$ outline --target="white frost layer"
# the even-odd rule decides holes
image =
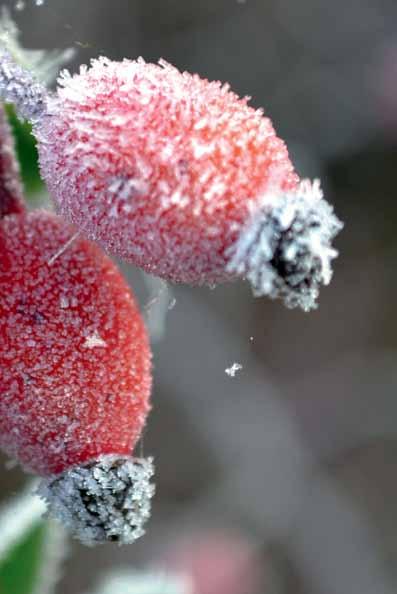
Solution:
[[[42,480],[37,492],[47,503],[49,516],[58,520],[71,530],[75,537],[85,544],[92,545],[113,541],[123,544],[130,544],[144,534],[144,525],[151,513],[151,499],[154,493],[154,485],[149,481],[154,473],[152,459],[113,456],[107,455],[81,466],[77,466],[54,477]]]
[[[102,582],[101,585],[93,594],[193,594],[193,587],[191,581],[188,577],[158,571],[146,572],[119,570],[118,571],[107,575]]]
[[[321,283],[327,286],[332,276],[331,262],[339,253],[331,247],[331,242],[343,225],[334,214],[332,206],[324,200],[319,181],[303,180],[295,192],[287,193],[275,192],[266,195],[259,210],[255,211],[250,221],[228,253],[229,260],[227,271],[245,278],[250,281],[255,296],[267,295],[271,298],[282,298],[287,307],[294,308],[300,306],[305,312],[317,307],[316,301]]]

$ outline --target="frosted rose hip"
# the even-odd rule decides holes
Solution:
[[[158,275],[178,282],[211,283],[228,279],[225,250],[237,239],[239,227],[245,222],[254,203],[271,183],[286,190],[295,188],[297,181],[284,144],[276,135],[269,119],[248,106],[245,99],[240,99],[226,87],[180,71],[168,64],[147,64],[143,60],[116,62],[100,59],[74,77],[61,77],[56,99],[50,100],[48,109],[52,117],[45,119],[39,129],[41,170],[48,186],[62,213],[110,251]]]
[[[54,215],[40,211],[27,214],[5,216],[0,223],[0,447],[21,462],[26,469],[45,477],[39,492],[47,499],[51,511],[69,524],[84,542],[94,542],[112,539],[128,543],[141,534],[152,490],[149,480],[152,471],[150,461],[136,461],[130,456],[141,433],[150,407],[151,373],[151,357],[146,330],[131,291],[113,263],[93,244],[78,237],[70,241],[76,231]],[[126,497],[125,509],[118,508],[117,493]],[[131,520],[122,524],[123,514]]]
[[[26,76],[17,71],[15,76],[28,91],[24,102],[8,91],[10,76],[5,77],[3,95],[21,104],[20,111],[35,123],[42,174],[61,213],[109,252],[168,280],[193,284],[212,284],[243,277],[251,282],[255,294],[282,297],[289,307],[314,308],[320,284],[327,284],[331,277],[330,261],[337,255],[329,244],[342,226],[323,197],[318,185],[300,184],[282,140],[277,137],[270,120],[223,85],[178,70],[167,63],[149,64],[143,60],[115,62],[100,57],[74,76],[65,71],[60,78],[57,94],[43,96],[43,90],[26,81]]]

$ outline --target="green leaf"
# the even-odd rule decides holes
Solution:
[[[55,585],[59,576],[59,570],[67,551],[66,544],[66,533],[61,526],[43,518],[46,507],[43,501],[33,494],[35,486],[31,484],[23,493],[13,498],[0,508],[0,594],[53,594]]]
[[[0,564],[0,594],[33,594],[34,589],[41,572],[41,562],[44,550],[46,532],[48,529],[47,523],[43,521],[39,521],[34,527],[25,534],[21,540],[11,549],[6,557]]]
[[[26,122],[21,122],[16,116],[14,108],[10,105],[6,105],[6,109],[12,129],[14,134],[17,154],[21,169],[21,176],[26,192],[28,196],[42,191],[44,186],[40,176],[38,164],[38,156],[35,139],[31,132],[31,125]]]

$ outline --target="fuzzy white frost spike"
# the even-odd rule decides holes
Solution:
[[[154,473],[152,458],[147,459],[107,455],[81,466],[77,466],[54,477],[42,480],[37,491],[38,495],[44,499],[48,506],[48,515],[62,522],[83,544],[92,545],[113,541],[122,544],[130,544],[144,534],[144,524],[150,516],[151,506],[151,499],[154,493],[154,485],[149,482]]]
[[[260,209],[255,211],[249,223],[243,230],[239,238],[226,255],[230,258],[227,268],[228,272],[244,277],[250,282],[255,296],[267,295],[271,298],[282,298],[288,308],[300,307],[305,311],[315,308],[320,284],[328,285],[332,277],[331,262],[339,253],[331,247],[331,241],[341,229],[343,225],[335,215],[331,206],[324,200],[319,181],[304,180],[300,184],[296,192],[287,193],[278,192],[270,193],[265,196]]]

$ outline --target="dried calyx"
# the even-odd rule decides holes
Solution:
[[[325,201],[318,181],[310,182],[304,179],[299,186],[296,192],[286,193],[276,192],[267,194],[262,205],[253,215],[250,222],[243,230],[239,238],[229,251],[228,272],[245,278],[250,281],[255,296],[267,295],[271,298],[282,298],[288,308],[301,307],[305,312],[317,307],[316,301],[321,284],[328,285],[332,276],[331,261],[339,254],[330,244],[343,225],[333,213],[333,208]]]
[[[149,481],[154,473],[152,459],[113,456],[107,455],[83,465],[74,467],[54,477],[42,480],[36,493],[47,502],[49,516],[59,520],[71,530],[75,537],[85,544],[92,545],[115,541],[120,544],[130,544],[144,534],[144,524],[150,516],[151,500],[154,493],[154,485]]]

